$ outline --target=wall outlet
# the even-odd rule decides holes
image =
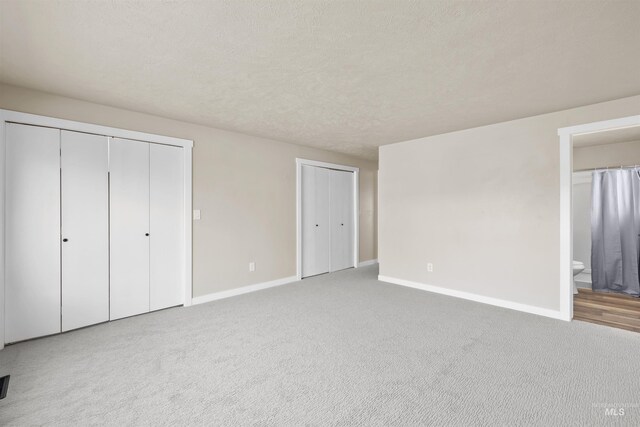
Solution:
[[[250,272],[254,272],[255,270],[255,262],[250,262],[249,265],[249,270]]]
[[[433,265],[432,263],[428,263],[427,266],[427,271],[429,272],[433,272]]]
[[[193,220],[200,220],[201,218],[201,211],[198,209],[197,209],[193,211]]]

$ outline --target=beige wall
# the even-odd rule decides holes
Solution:
[[[640,114],[640,96],[614,101],[380,147],[379,196],[379,255],[381,275],[427,284],[552,310],[560,309],[559,261],[559,151],[558,128],[608,119]],[[427,272],[428,262],[434,263],[434,272]]]
[[[573,152],[573,171],[596,168],[637,165],[640,165],[640,141],[631,141],[627,142],[599,145],[580,147],[574,147]]]
[[[376,237],[377,164],[345,155],[246,135],[95,104],[0,84],[0,108],[194,140],[193,159],[193,207],[202,211],[202,219],[193,223],[193,277],[194,297],[206,294],[295,275],[296,268],[295,157],[304,158],[360,167],[360,261],[377,258]],[[250,261],[256,261],[256,271],[251,274],[247,269]]]

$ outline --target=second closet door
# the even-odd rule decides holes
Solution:
[[[353,172],[342,171],[338,170],[331,170],[331,271],[335,271],[344,269],[354,267],[353,250],[353,214],[354,210],[353,201]]]
[[[150,144],[150,287],[149,298],[150,310],[156,310],[182,304],[184,300],[183,288],[182,284],[184,277],[183,267],[184,263],[184,193],[183,148],[156,144]]]
[[[111,320],[143,313],[149,311],[149,209],[149,162],[150,144],[141,142],[113,138],[110,144],[110,273],[111,282],[110,315]]]
[[[331,225],[330,210],[330,170],[318,167],[302,165],[302,198],[301,202],[302,242],[302,278],[329,272],[330,268],[330,244],[331,234],[330,229]]]
[[[109,227],[108,206],[109,202],[108,187],[108,137],[68,131],[61,131],[61,138],[62,242],[62,332],[109,320]]]

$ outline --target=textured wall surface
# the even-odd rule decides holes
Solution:
[[[0,81],[94,102],[260,136],[376,158],[376,146],[640,94],[640,2],[636,0],[606,1],[334,1],[313,0],[243,1],[127,1],[7,0],[0,2]]]
[[[193,159],[193,207],[202,211],[202,219],[193,223],[193,286],[195,296],[296,275],[296,253],[295,158],[298,157],[360,167],[360,261],[376,259],[376,231],[377,163],[345,155],[307,147],[284,143],[99,105],[0,84],[0,108],[194,140]],[[247,264],[256,261],[256,272],[249,272]]]
[[[380,147],[379,194],[379,255],[381,275],[407,280],[558,311],[560,303],[559,264],[560,224],[559,147],[558,128],[568,126],[640,114],[640,96],[614,101]],[[427,271],[427,263],[434,263],[434,272]]]
[[[577,183],[574,181],[572,189],[573,251],[573,260],[579,261],[584,263],[586,269],[591,269],[591,181],[587,182],[581,181]]]
[[[625,142],[602,145],[596,145],[581,147],[574,147],[573,152],[573,169],[576,171],[595,168],[640,165],[640,141],[629,141]]]

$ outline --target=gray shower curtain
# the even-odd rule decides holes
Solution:
[[[592,239],[591,263],[592,269],[592,287],[594,291],[618,292],[636,296],[640,294],[639,263],[640,245],[640,169],[616,169],[600,171],[594,171],[592,182],[592,208],[591,217]]]

